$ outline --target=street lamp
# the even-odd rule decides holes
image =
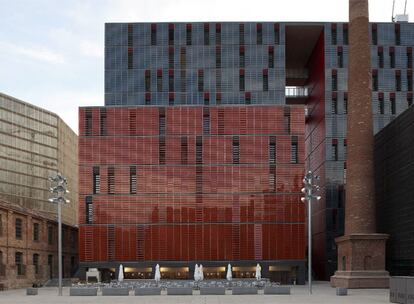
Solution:
[[[59,280],[59,296],[62,296],[62,230],[61,209],[61,205],[70,202],[69,200],[65,199],[64,194],[68,193],[70,192],[66,189],[67,183],[66,178],[59,173],[55,175],[48,178],[48,179],[52,184],[53,187],[50,188],[50,192],[54,194],[54,197],[47,199],[51,202],[57,204],[58,208],[58,258]]]
[[[312,276],[311,278],[312,273],[311,268],[312,270],[312,229],[311,231],[312,225],[312,218],[311,207],[312,199],[320,200],[321,196],[313,194],[321,189],[314,181],[319,180],[319,176],[313,175],[312,171],[308,171],[303,180],[304,186],[301,190],[302,193],[304,193],[304,197],[301,197],[301,201],[304,202],[306,201],[308,205],[308,274],[309,290],[309,294],[312,294]]]

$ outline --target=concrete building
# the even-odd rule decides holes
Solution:
[[[2,230],[0,236],[0,250],[2,257],[1,264],[5,270],[0,278],[0,283],[9,288],[27,285],[31,285],[32,276],[19,275],[16,281],[16,263],[23,265],[33,265],[33,254],[39,254],[35,259],[40,265],[46,265],[46,259],[52,254],[51,260],[53,267],[57,266],[57,233],[50,232],[52,246],[46,240],[46,225],[52,227],[57,218],[57,206],[47,201],[51,196],[49,190],[51,186],[48,177],[60,171],[68,180],[68,184],[70,204],[63,206],[62,218],[67,230],[75,231],[78,220],[78,207],[77,136],[56,114],[0,93],[0,191],[1,209],[0,226]],[[75,265],[77,261],[76,242],[70,247],[66,261],[68,266],[73,256]],[[38,282],[49,278],[49,272],[44,271],[37,275]],[[31,233],[32,229],[36,229],[37,241],[32,238]],[[20,238],[15,238],[14,232],[17,228],[19,232]],[[18,259],[14,257],[17,253],[21,254]]]

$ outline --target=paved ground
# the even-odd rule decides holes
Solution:
[[[137,297],[133,296],[125,297],[105,297],[101,296],[93,297],[68,297],[69,292],[68,288],[64,288],[64,293],[63,297],[57,297],[57,288],[40,288],[38,296],[25,296],[25,289],[12,290],[0,292],[0,303],[15,304],[21,304],[28,303],[32,304],[41,303],[41,304],[70,303],[114,303],[118,304],[127,303],[139,303],[152,304],[175,303],[207,304],[214,303],[244,304],[267,303],[299,303],[308,304],[315,303],[320,304],[325,303],[329,304],[334,303],[354,304],[383,303],[389,303],[389,291],[385,289],[381,289],[349,290],[349,295],[340,297],[335,295],[335,289],[331,288],[327,282],[316,282],[314,285],[313,295],[309,297],[307,286],[294,286],[292,289],[292,295],[288,296],[266,295],[261,294],[257,295],[245,295],[235,296],[231,295],[219,296],[202,296],[198,295],[188,296],[166,296],[168,295]]]

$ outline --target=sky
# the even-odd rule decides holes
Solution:
[[[104,22],[216,21],[334,21],[343,22],[348,21],[348,0],[179,0],[0,0],[0,92],[14,97],[56,113],[78,134],[78,106],[97,106],[104,105]],[[381,22],[391,22],[393,0],[370,0],[370,21]],[[403,13],[405,0],[395,0],[395,13]],[[407,13],[414,19],[414,0],[407,0]]]

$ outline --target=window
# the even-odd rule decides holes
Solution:
[[[338,81],[337,74],[337,70],[332,70],[332,75],[331,73],[332,77],[331,76],[332,80],[332,91],[337,91],[338,87]]]
[[[181,92],[185,92],[186,90],[186,70],[182,69],[184,70],[181,70],[180,75],[180,86]]]
[[[395,49],[394,47],[390,47],[389,49],[390,63],[390,68],[395,68]]]
[[[246,92],[245,95],[245,104],[251,104],[251,92]]]
[[[88,136],[92,135],[92,113],[91,109],[85,109],[85,135]]]
[[[347,158],[347,139],[344,139],[343,144],[344,157],[345,161]]]
[[[162,92],[162,71],[163,70],[159,69],[157,71],[157,90],[158,92]]]
[[[203,70],[199,69],[201,70],[198,70],[198,92],[203,92],[204,90],[204,74]]]
[[[342,258],[342,271],[346,271],[346,258],[344,255]]]
[[[53,276],[53,255],[48,255],[48,259],[49,273],[49,277],[52,278]]]
[[[221,91],[221,79],[222,79],[221,75],[221,71],[220,69],[216,69],[216,91]]]
[[[209,45],[210,43],[210,38],[209,23],[204,23],[204,45]]]
[[[135,111],[132,109],[130,109],[129,112],[129,131],[130,135],[136,135],[136,130],[137,122],[136,111]],[[95,190],[95,187],[94,188]]]
[[[344,104],[343,106],[344,110],[344,114],[347,114],[348,110],[348,93],[346,92],[344,92],[344,101],[343,99]]]
[[[337,141],[338,140],[334,139],[332,141],[332,160],[334,161],[338,161],[338,146]]]
[[[164,136],[160,136],[159,141],[159,164],[161,165],[165,165],[166,151],[165,142],[165,138]]]
[[[391,114],[394,115],[396,114],[396,104],[395,93],[390,93],[390,97],[388,98],[390,98]]]
[[[202,164],[202,137],[200,136],[196,136],[196,164]]]
[[[185,69],[186,67],[186,47],[181,47],[180,52],[180,65],[182,69]]]
[[[221,25],[220,23],[216,23],[215,28],[216,30],[215,35],[216,33],[215,37],[216,45],[220,45],[221,43]]]
[[[170,45],[174,45],[174,24],[170,23],[169,25],[168,23],[168,44]]]
[[[378,91],[378,72],[377,70],[373,70],[372,73],[372,87],[373,91]]]
[[[174,67],[174,49],[173,47],[169,47],[168,50],[168,65],[169,69],[173,69]]]
[[[216,93],[216,104],[219,105],[221,104],[221,93],[217,92],[219,93]]]
[[[268,67],[270,68],[274,68],[274,48],[273,46],[269,46],[268,49]]]
[[[107,116],[106,109],[104,108],[100,108],[100,135],[102,136],[106,136],[107,134]]]
[[[336,92],[333,92],[332,95],[332,101],[331,110],[331,114],[338,114],[338,107],[337,96]]]
[[[332,45],[336,45],[337,43],[337,29],[336,24],[331,24],[331,43]]]
[[[233,136],[232,145],[232,154],[233,164],[239,164],[240,162],[240,154],[239,137],[237,136]]]
[[[274,24],[274,42],[275,44],[279,44],[280,42],[279,28],[279,24]]]
[[[136,194],[137,192],[137,177],[136,166],[130,166],[130,194]]]
[[[98,167],[93,167],[93,194],[97,194],[100,193],[100,168]]]
[[[276,176],[275,172],[269,172],[269,191],[271,192],[275,192],[276,190]]]
[[[128,69],[133,69],[133,48],[128,48],[128,57],[127,61]]]
[[[168,95],[169,106],[173,106],[174,105],[175,95],[173,92],[170,92]]]
[[[343,24],[343,44],[346,45],[349,43],[348,34],[348,24]]]
[[[209,105],[210,103],[210,96],[209,92],[205,92],[204,95],[204,105]]]
[[[220,46],[216,46],[216,67],[217,69],[221,68],[221,48]]]
[[[169,92],[174,92],[174,70],[170,69],[169,71],[168,86],[169,84],[168,90],[169,88]]]
[[[15,255],[15,262],[17,274],[19,276],[21,276],[25,274],[24,270],[23,259],[23,253],[21,252],[16,252]]]
[[[379,68],[384,68],[384,60],[383,47],[378,47],[377,53],[378,55],[378,64]]]
[[[21,240],[22,238],[22,220],[20,218],[16,218],[15,221],[15,237],[16,239]]]
[[[156,45],[157,35],[157,24],[153,23],[151,25],[151,44],[152,46]]]
[[[210,133],[210,117],[209,110],[208,108],[204,108],[203,111],[203,134],[205,135],[209,135]]]
[[[33,223],[33,241],[37,241],[35,242],[39,241],[39,232],[40,228],[39,223]]]
[[[261,45],[263,41],[263,34],[262,25],[263,24],[259,23],[257,24],[256,25],[256,35],[257,41],[256,41],[258,45]]]
[[[53,226],[49,225],[48,228],[48,244],[51,245],[53,244]]]
[[[132,24],[128,24],[128,38],[127,36],[128,42],[128,47],[132,47],[133,45],[133,26]]]
[[[245,48],[244,46],[240,46],[239,49],[239,64],[240,68],[244,68],[245,66]]]
[[[407,91],[412,91],[413,89],[413,83],[412,70],[410,69],[411,70],[407,70]]]
[[[268,91],[269,87],[268,76],[268,69],[264,69],[262,72],[263,82],[263,91]]]
[[[240,45],[244,45],[245,43],[245,35],[244,24],[239,24],[239,43]]]
[[[382,92],[378,93],[379,108],[379,112],[380,114],[384,114],[384,96]]]
[[[151,74],[150,70],[145,70],[145,92],[149,92],[151,89]]]
[[[159,111],[159,135],[161,136],[165,135],[166,131],[166,125],[165,110],[164,108],[160,108]]]
[[[337,56],[338,66],[339,68],[343,68],[343,49],[340,45],[337,49]]]
[[[412,104],[413,102],[413,96],[412,92],[408,92],[407,95],[407,104],[409,108]]]
[[[182,137],[181,138],[181,163],[182,165],[186,165],[188,162],[188,143],[187,138],[188,137],[184,136]]]
[[[298,153],[298,140],[296,136],[294,136],[292,137],[291,146],[291,163],[297,164],[298,162],[299,164]]]
[[[396,89],[396,91],[401,91],[401,72],[400,70],[396,70],[395,73]]]
[[[244,69],[240,69],[239,72],[239,91],[244,91],[245,89],[245,73]]]
[[[108,167],[108,194],[115,194],[115,176],[114,167]]]
[[[276,137],[274,136],[270,136],[269,139],[269,164],[276,164]]]
[[[372,43],[373,45],[377,45],[378,40],[377,29],[377,24],[372,24],[371,33]]]
[[[150,92],[146,92],[145,95],[145,105],[150,105],[151,103],[151,94]]]
[[[290,127],[291,121],[290,108],[286,107],[285,106],[284,113],[284,129],[286,133],[290,133]]]
[[[218,111],[218,135],[224,135],[225,128],[224,127],[224,113],[223,109],[219,108]]]
[[[191,45],[192,43],[192,25],[190,24],[186,24],[186,43],[187,45]]]
[[[412,56],[412,48],[410,47],[408,47],[406,52],[407,54],[406,53],[407,57],[407,67],[408,69],[412,69],[413,66],[412,61],[413,63]]]
[[[396,23],[395,25],[394,23],[395,29],[395,43],[396,45],[400,45],[401,41],[400,28],[400,24]]]
[[[39,254],[33,254],[33,263],[35,271],[35,274],[39,274]]]

